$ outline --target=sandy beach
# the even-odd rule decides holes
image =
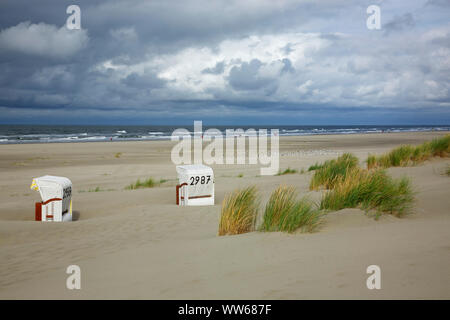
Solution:
[[[409,176],[416,193],[414,213],[401,218],[385,215],[376,221],[357,208],[328,213],[321,228],[316,233],[271,233],[253,232],[236,236],[217,236],[221,203],[225,195],[237,188],[253,184],[257,186],[263,203],[280,183],[295,186],[300,194],[319,200],[322,192],[308,190],[311,172],[277,176],[259,176],[260,165],[213,165],[215,176],[215,205],[202,207],[178,207],[175,203],[176,172],[170,154],[174,141],[145,141],[141,142],[112,142],[0,145],[0,299],[332,299],[450,299],[450,179],[444,172],[450,159],[437,158],[414,167],[389,168],[388,172],[394,177]],[[280,137],[280,169],[292,168],[306,171],[311,164],[336,157],[344,152],[354,153],[363,165],[368,153],[380,154],[402,144],[418,144],[446,134],[446,132],[413,132],[409,133],[390,133]],[[40,201],[39,193],[29,189],[33,178],[47,174],[68,177],[73,183],[73,208],[76,221],[68,223],[40,223],[34,221],[34,202]],[[67,290],[66,285],[66,267],[74,264],[81,267],[81,290]],[[374,264],[381,267],[381,290],[368,290],[366,286],[366,267]],[[160,186],[148,189],[124,190],[128,184],[149,177],[168,180]]]

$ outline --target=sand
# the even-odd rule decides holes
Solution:
[[[239,187],[254,184],[259,188],[263,202],[277,185],[282,183],[295,186],[302,195],[307,194],[318,201],[321,192],[309,192],[308,187],[311,173],[276,176],[259,176],[259,165],[214,165],[216,180],[216,205],[205,207],[176,207],[175,200],[176,171],[170,160],[170,150],[174,143],[167,141],[123,142],[52,144],[0,145],[0,299],[302,299],[330,298],[335,299],[450,299],[450,178],[443,173],[450,159],[434,159],[416,167],[390,168],[392,176],[410,176],[417,194],[413,214],[401,218],[385,215],[376,221],[357,209],[347,209],[327,214],[321,229],[314,234],[252,233],[235,236],[218,237],[217,233],[221,202],[226,194]],[[280,138],[280,168],[303,169],[318,161],[333,158],[343,152],[353,152],[363,162],[368,153],[381,153],[404,143],[417,144],[445,134],[441,132],[405,133],[287,137]],[[39,193],[29,189],[32,178],[46,174],[66,176],[73,181],[73,204],[75,221],[71,223],[34,223],[34,201],[40,201]],[[81,290],[67,290],[66,285],[66,267],[74,264],[81,267]],[[381,267],[381,290],[368,290],[366,286],[366,267],[374,264]],[[146,177],[169,180],[153,189],[123,190],[126,185]],[[97,187],[101,192],[91,192]]]

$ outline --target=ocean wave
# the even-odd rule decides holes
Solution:
[[[171,138],[171,136],[167,135],[153,135],[149,136],[141,136],[141,139],[146,140],[170,140]]]
[[[79,140],[104,140],[108,138],[105,136],[92,136],[90,137],[82,138]]]
[[[151,126],[148,128],[132,127],[117,131],[113,128],[105,130],[103,127],[89,129],[89,133],[84,131],[86,128],[79,128],[72,130],[58,128],[53,130],[46,128],[45,132],[40,132],[35,127],[31,130],[10,128],[4,128],[0,135],[0,144],[52,143],[59,142],[64,142],[69,143],[73,142],[106,141],[131,141],[154,140],[171,140],[172,136],[176,136],[182,138],[189,135],[192,139],[210,138],[219,136],[225,138],[227,133],[225,128],[220,128],[220,133],[208,132],[193,132],[194,130],[173,134],[175,127],[166,130]],[[370,126],[316,127],[286,126],[279,128],[279,136],[300,136],[341,134],[343,135],[354,134],[398,132],[450,131],[450,126],[434,126]],[[237,128],[228,128],[234,131],[232,137],[240,137],[259,136],[259,130],[262,128],[255,127],[255,135],[247,129],[242,129],[236,132]],[[267,129],[267,136],[272,135],[271,128]]]

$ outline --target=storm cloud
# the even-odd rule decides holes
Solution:
[[[338,120],[349,123],[366,123],[376,118],[378,122],[391,123],[398,121],[444,123],[450,121],[450,25],[448,21],[448,1],[414,0],[400,5],[398,1],[291,0],[209,1],[145,1],[141,0],[77,1],[81,9],[81,30],[68,30],[64,24],[68,16],[66,9],[73,2],[44,0],[35,5],[25,0],[3,0],[0,6],[0,122],[39,122],[43,119],[69,119],[79,123],[94,118],[103,123],[120,119],[133,123],[196,118],[231,122],[241,119],[257,122],[304,124],[304,120],[331,123]],[[366,26],[366,8],[373,3],[381,7],[381,30],[368,30]]]

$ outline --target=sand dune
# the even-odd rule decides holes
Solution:
[[[400,219],[386,214],[376,221],[357,209],[346,209],[328,214],[321,229],[314,234],[252,233],[235,236],[217,237],[221,200],[236,187],[256,184],[264,201],[279,183],[294,185],[301,194],[309,194],[313,199],[320,200],[320,192],[309,192],[308,187],[311,173],[276,176],[259,176],[259,166],[249,165],[213,166],[216,177],[216,205],[209,207],[176,207],[175,200],[176,173],[170,158],[171,142],[163,141],[125,142],[57,144],[0,145],[0,299],[104,298],[169,299],[236,299],[391,298],[450,299],[450,178],[443,173],[450,159],[433,159],[420,166],[388,169],[393,176],[409,175],[417,192],[414,213]],[[280,139],[281,168],[306,169],[315,162],[333,158],[343,152],[352,152],[363,162],[368,153],[381,153],[404,143],[420,143],[446,133],[412,133],[284,137]],[[39,194],[28,189],[32,178],[46,174],[68,176],[74,184],[73,202],[77,221],[70,223],[38,223],[33,221],[34,202],[39,200]],[[66,267],[72,264],[80,265],[82,275],[82,290],[66,290]],[[380,265],[382,273],[382,290],[368,290],[366,286],[366,267],[372,264]],[[162,186],[150,189],[124,190],[125,186],[141,178],[169,179]],[[97,187],[104,191],[89,192]]]

